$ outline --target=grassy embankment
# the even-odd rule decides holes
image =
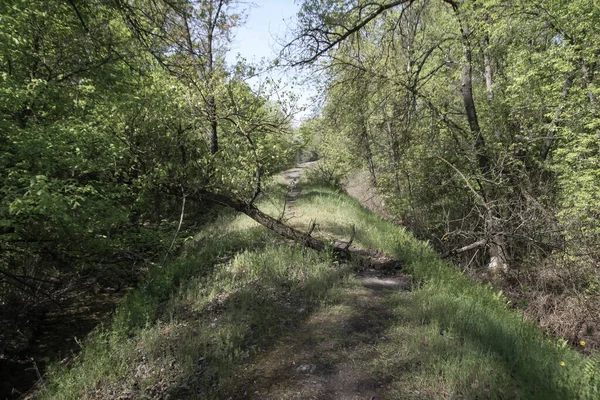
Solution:
[[[321,313],[334,320],[337,314],[352,314],[362,300],[354,295],[361,285],[356,276],[357,266],[350,263],[338,263],[328,251],[317,252],[283,241],[244,216],[227,213],[188,242],[179,259],[158,272],[151,284],[129,294],[116,312],[114,320],[84,343],[81,354],[70,368],[54,367],[42,398],[109,398],[123,395],[131,397],[218,398],[231,391],[231,384],[279,341],[291,338],[311,316]],[[428,245],[415,239],[402,229],[382,220],[342,193],[315,184],[304,184],[295,205],[296,216],[290,223],[306,227],[312,218],[318,221],[320,234],[329,237],[348,238],[352,223],[356,226],[356,246],[377,249],[403,261],[405,270],[413,276],[413,290],[386,291],[384,302],[389,313],[377,334],[382,337],[369,341],[373,360],[362,366],[368,374],[387,386],[386,393],[390,398],[598,398],[598,363],[568,348],[564,342],[546,337],[514,310],[497,289],[473,283],[440,259]],[[283,190],[280,186],[279,192],[261,207],[274,215],[279,213]],[[333,330],[332,339],[342,351],[352,351]]]

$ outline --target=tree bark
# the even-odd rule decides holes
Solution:
[[[471,134],[475,141],[475,148],[477,155],[479,167],[483,174],[487,175],[489,171],[489,159],[486,154],[485,144],[485,140],[481,132],[473,95],[472,72],[472,51],[469,38],[470,34],[468,25],[462,21],[458,3],[453,0],[443,0],[452,7],[459,23],[460,27],[463,52],[463,65],[461,75],[461,92],[468,122]]]
[[[472,72],[472,52],[468,38],[468,28],[463,27],[463,51],[464,63],[461,76],[461,92],[468,122],[471,133],[475,141],[475,147],[480,171],[486,176],[489,171],[489,159],[486,154],[485,141],[480,128],[475,104],[473,95]]]
[[[486,85],[486,89],[491,117],[494,131],[494,136],[498,142],[501,140],[501,130],[496,121],[496,115],[494,107],[494,93],[493,70],[489,52],[490,43],[487,35],[484,40],[485,47],[483,52],[484,56],[484,72]]]
[[[210,95],[208,101],[208,111],[211,130],[210,133],[210,146],[209,150],[212,155],[216,154],[219,148],[218,139],[218,128],[217,111],[215,99],[214,95]]]
[[[361,133],[361,143],[364,150],[364,155],[367,161],[370,175],[372,184],[375,185],[377,184],[377,179],[375,170],[375,166],[373,158],[366,120],[363,114],[361,117],[362,130]]]
[[[585,61],[582,61],[582,70],[584,79],[588,93],[588,96],[591,108],[590,109],[591,114],[595,118],[599,118],[600,116],[597,115],[597,99],[593,91],[592,82],[592,78],[590,73],[590,69],[588,65]],[[596,135],[598,143],[599,152],[600,154],[600,128],[596,128]]]
[[[490,59],[489,52],[489,40],[486,36],[485,40],[485,44],[486,44],[484,52],[484,67],[485,73],[486,89],[488,97],[490,103],[494,101],[493,80],[493,72]]]
[[[394,183],[394,187],[397,194],[401,193],[400,192],[400,182],[399,175],[400,163],[399,140],[395,131],[391,125],[390,119],[385,112],[385,122],[387,131],[390,138],[391,150],[391,158],[393,171]]]
[[[564,110],[564,106],[560,104],[556,110],[555,115],[552,121],[546,137],[542,146],[539,157],[540,161],[545,161],[549,153],[553,143],[555,139],[556,131],[561,115]],[[573,75],[569,75],[566,80],[564,84],[561,96],[561,103],[566,100],[569,90],[573,84]]]
[[[485,177],[490,175],[490,161],[487,155],[485,140],[480,128],[473,94],[472,65],[472,50],[469,38],[470,34],[470,30],[467,24],[462,21],[458,4],[452,0],[443,0],[451,5],[456,15],[460,25],[462,39],[463,53],[463,65],[461,77],[461,91],[466,114],[471,134],[475,141],[475,149],[477,156],[480,173]],[[508,261],[506,252],[505,239],[501,227],[500,219],[497,215],[497,212],[483,199],[486,210],[485,215],[482,216],[485,222],[486,230],[486,236],[490,238],[488,245],[490,253],[490,259],[488,267],[493,273],[499,270],[506,271],[508,268]],[[491,89],[491,67],[490,70],[490,84],[489,88]]]
[[[251,203],[246,202],[226,195],[214,193],[204,190],[200,190],[191,195],[187,195],[188,198],[196,200],[220,205],[228,207],[236,211],[243,213],[255,221],[285,238],[292,240],[309,248],[317,250],[322,250],[326,248],[327,244],[321,240],[311,236],[310,232],[306,233],[299,231],[279,220],[264,213]],[[349,249],[349,243],[337,242],[332,245],[333,252],[342,258],[349,258],[351,253]],[[181,194],[181,189],[171,187],[169,193],[176,194]]]
[[[214,59],[214,33],[223,5],[223,0],[217,0],[216,11],[214,7],[214,2],[211,1],[210,5],[209,26],[207,32],[207,52],[206,56],[207,60],[207,85],[208,91],[207,108],[208,118],[210,122],[210,153],[213,155],[217,153],[219,148],[218,141],[218,119],[215,95],[214,78],[215,80]]]
[[[479,240],[475,242],[457,249],[454,249],[442,255],[442,258],[447,258],[451,256],[452,255],[458,254],[478,248],[485,246],[487,242],[486,238]]]
[[[487,216],[486,225],[488,231],[490,235],[489,247],[490,255],[490,260],[487,268],[493,273],[504,272],[508,272],[508,257],[505,238],[504,234],[502,233],[502,229],[500,221],[496,216],[492,208],[490,209]]]

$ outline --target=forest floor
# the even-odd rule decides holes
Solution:
[[[418,240],[404,229],[372,213],[339,189],[324,185],[307,167],[287,171],[275,178],[259,205],[263,211],[329,243],[354,236],[351,250],[371,256],[348,260],[339,258],[329,249],[315,251],[283,239],[244,215],[226,211],[186,242],[179,257],[153,273],[152,282],[129,292],[119,305],[111,320],[82,342],[82,351],[69,365],[51,364],[36,397],[47,399],[453,399],[469,398],[596,399],[600,389],[595,361],[569,349],[564,342],[547,336],[515,310],[497,287],[477,284],[443,261],[428,243]]]
[[[314,312],[291,333],[281,338],[252,362],[235,372],[234,377],[226,386],[227,390],[222,394],[224,398],[245,399],[376,399],[389,390],[389,380],[382,379],[369,367],[379,358],[378,345],[390,340],[385,334],[395,318],[393,309],[390,305],[392,292],[406,298],[410,296],[411,278],[407,275],[399,272],[382,270],[377,267],[385,262],[363,267],[357,278],[356,285],[342,289],[341,300],[335,307],[326,307]],[[295,200],[301,195],[301,190],[297,185],[304,169],[314,167],[314,161],[283,172],[284,181],[289,187],[286,203],[286,217],[292,219],[296,214]],[[381,254],[379,258],[389,259]]]
[[[42,382],[41,377],[45,374],[47,363],[54,362],[68,363],[79,350],[81,341],[101,323],[107,319],[127,292],[128,288],[134,284],[131,276],[116,275],[108,282],[99,271],[94,275],[75,277],[70,281],[52,290],[52,301],[44,297],[34,299],[25,307],[16,308],[9,314],[0,314],[0,399],[17,399],[27,392],[36,382]]]

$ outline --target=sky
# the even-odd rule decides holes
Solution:
[[[295,23],[295,17],[300,7],[292,0],[254,0],[251,7],[247,11],[246,23],[236,29],[226,60],[229,65],[235,65],[238,54],[252,64],[259,63],[264,59],[269,61],[276,58],[280,47],[277,41],[284,38],[288,29]],[[281,80],[286,90],[291,90],[299,97],[298,106],[307,108],[307,110],[296,114],[293,125],[299,125],[303,119],[309,118],[313,114],[309,107],[313,102],[312,97],[315,93],[314,89],[307,83],[300,86],[296,85],[292,87],[293,79],[298,71],[284,71],[280,69],[259,76],[259,78],[248,81],[253,86],[257,85],[259,81],[268,77]]]
[[[299,8],[294,2],[294,0],[254,0],[254,6],[250,8],[245,25],[240,27],[236,30],[235,37],[228,55],[227,60],[230,64],[234,63],[238,53],[251,62],[258,62],[263,57],[271,59],[277,56],[273,49],[278,50],[276,44],[276,38],[284,36],[289,25],[293,24],[293,20]]]

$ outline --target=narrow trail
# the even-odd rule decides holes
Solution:
[[[378,347],[389,340],[385,332],[398,320],[390,301],[393,296],[411,296],[411,279],[408,275],[390,271],[387,267],[396,262],[381,254],[371,254],[372,265],[367,266],[349,285],[342,287],[337,303],[324,306],[308,315],[297,330],[279,339],[249,364],[240,367],[236,373],[235,378],[224,398],[237,399],[365,399],[373,400],[393,397],[389,379],[377,371],[376,365],[380,355]],[[303,170],[311,165],[304,164],[284,172],[283,175],[290,188],[287,200],[286,217],[290,218],[296,215],[295,200],[301,195],[301,191],[295,184],[301,179]]]
[[[297,167],[287,170],[282,173],[285,182],[288,186],[288,192],[285,201],[285,218],[289,219],[296,216],[295,199],[301,194],[301,190],[297,186],[297,185],[301,178],[304,170],[310,168],[318,162],[316,161],[309,162],[298,164]]]
[[[282,338],[269,350],[251,364],[241,368],[236,377],[238,384],[230,394],[230,399],[382,399],[390,396],[390,381],[374,371],[373,367],[379,358],[378,345],[389,340],[385,333],[395,322],[394,312],[387,304],[390,296],[396,291],[410,297],[410,277],[400,276],[384,278],[372,271],[360,278],[360,284],[355,287],[344,289],[343,300],[339,304],[316,311],[292,334]]]

